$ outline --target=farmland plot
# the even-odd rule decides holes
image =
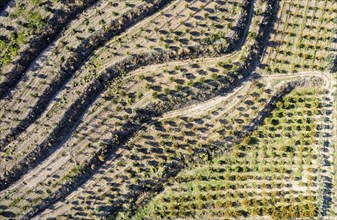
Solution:
[[[336,126],[335,75],[337,61],[335,33],[336,2],[327,0],[288,1],[284,0],[144,0],[133,0],[33,1],[13,0],[0,5],[0,59],[0,218],[17,219],[42,219],[55,218],[96,219],[100,218],[125,219],[199,218],[208,219],[251,218],[312,218],[333,217],[336,204],[334,167]]]

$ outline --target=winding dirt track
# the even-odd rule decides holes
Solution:
[[[207,101],[195,104],[191,106],[166,113],[162,117],[157,119],[165,119],[172,118],[185,115],[188,116],[194,116],[202,114],[215,108],[222,103],[230,100],[234,100],[238,101],[241,99],[237,97],[244,94],[248,91],[250,83],[252,83],[251,78],[257,77],[250,75],[247,79],[240,87],[236,87],[233,92],[229,93],[224,96],[219,96]],[[292,79],[310,77],[314,76],[315,77],[319,77],[323,79],[325,83],[323,87],[331,91],[332,87],[332,75],[328,73],[310,72],[306,73],[305,71],[301,73],[291,74],[269,75],[264,75],[260,77],[265,83],[267,88],[273,89],[271,83],[276,80],[283,79]],[[234,104],[229,106],[227,108],[232,108]]]

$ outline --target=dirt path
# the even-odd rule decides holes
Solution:
[[[239,96],[245,94],[249,89],[251,84],[251,80],[246,82],[240,86],[235,88],[234,91],[224,96],[218,96],[214,98],[207,101],[198,103],[184,108],[175,110],[164,114],[162,117],[158,118],[160,120],[171,118],[172,118],[185,115],[191,117],[203,114],[207,111],[209,111],[215,108],[225,102],[231,99],[238,101],[240,100]],[[230,109],[238,102],[233,102],[232,104],[227,106],[228,109]]]
[[[201,114],[214,108],[218,105],[230,99],[234,98],[238,99],[237,97],[240,95],[245,94],[249,88],[251,81],[250,81],[254,76],[250,76],[240,87],[235,88],[233,92],[228,94],[224,96],[218,96],[212,99],[205,102],[201,102],[187,107],[169,112],[165,114],[159,119],[163,119],[172,118],[184,115],[195,116]],[[262,76],[262,78],[266,83],[266,87],[272,89],[271,83],[276,80],[281,79],[291,79],[295,78],[315,76],[316,77],[322,77],[326,84],[326,88],[329,89],[331,88],[331,78],[328,74],[322,73],[300,73],[298,74],[286,74],[274,75]],[[231,108],[236,104],[234,103],[226,107]]]
[[[325,82],[325,88],[331,91],[330,89],[332,89],[332,78],[331,74],[323,72],[301,72],[297,73],[286,74],[268,75],[261,75],[261,76],[267,84],[269,86],[271,86],[272,81],[270,80],[278,80],[295,78],[304,77],[308,77],[313,76],[322,78]]]

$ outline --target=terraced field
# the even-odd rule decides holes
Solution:
[[[337,2],[330,0],[131,0],[50,0],[3,0],[0,6],[0,219],[231,219],[235,218],[254,219],[337,219],[337,186],[334,163],[336,159],[336,97],[337,45],[336,32]]]

